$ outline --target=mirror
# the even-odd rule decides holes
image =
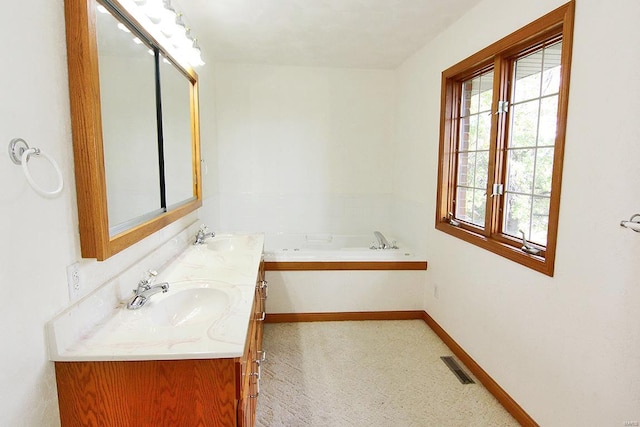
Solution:
[[[160,193],[158,189],[160,171],[159,166],[156,101],[155,68],[155,58],[147,53],[151,47],[143,43],[133,43],[133,33],[124,31],[118,24],[122,25],[106,8],[97,14],[97,32],[101,111],[109,228],[111,234],[116,234],[119,227],[144,216],[161,208]]]
[[[163,56],[160,65],[160,77],[161,101],[163,116],[164,163],[166,174],[166,202],[169,207],[176,205],[193,196],[192,188],[193,184],[192,162],[193,154],[190,150],[185,150],[185,142],[190,140],[192,127],[190,109],[191,105],[189,83],[182,74],[167,58]]]
[[[104,260],[201,206],[201,187],[199,147],[197,76],[192,70],[183,69],[115,0],[64,0],[67,31],[67,50],[77,196],[82,257]]]

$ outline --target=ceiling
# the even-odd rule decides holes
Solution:
[[[482,0],[172,0],[176,9],[183,12],[187,25],[191,27],[202,48],[204,61],[246,62],[285,65],[386,69],[393,69]]]

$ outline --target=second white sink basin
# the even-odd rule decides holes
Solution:
[[[255,239],[251,236],[246,236],[242,235],[240,236],[217,236],[206,241],[206,246],[208,250],[224,252],[225,251],[248,250],[252,249],[255,244]]]

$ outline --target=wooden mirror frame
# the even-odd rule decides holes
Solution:
[[[195,175],[193,192],[195,199],[111,237],[109,228],[103,142],[96,20],[96,0],[65,0],[67,55],[76,186],[81,248],[82,257],[104,260],[130,246],[202,206],[199,129],[198,86],[197,74],[191,69],[185,70],[191,83],[192,165]],[[110,0],[124,16],[154,43],[162,53],[177,64],[175,60],[115,0]]]

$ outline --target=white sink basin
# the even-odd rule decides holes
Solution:
[[[182,280],[169,283],[169,290],[165,293],[160,293],[151,297],[147,304],[136,311],[136,315],[145,318],[145,322],[160,328],[165,327],[182,327],[194,325],[198,323],[214,321],[230,310],[237,302],[241,294],[238,287],[223,281],[205,280]]]
[[[171,287],[166,297],[156,302],[152,301],[147,307],[140,308],[146,311],[152,323],[158,326],[186,326],[201,322],[206,322],[212,319],[217,318],[229,308],[230,304],[230,297],[228,293],[221,289],[202,287],[178,290],[171,293]]]
[[[144,343],[159,343],[176,339],[189,341],[203,335],[203,331],[208,330],[233,313],[244,298],[242,290],[237,286],[225,282],[212,280],[184,280],[171,282],[168,292],[153,295],[145,305],[135,310],[129,310],[124,303],[116,314],[95,334],[106,337],[110,345],[121,346],[131,342]]]
[[[253,249],[255,242],[252,236],[234,236],[226,237],[223,236],[219,237],[215,237],[211,239],[207,240],[206,245],[207,249],[214,251],[218,251],[222,252],[226,251],[247,250]]]

